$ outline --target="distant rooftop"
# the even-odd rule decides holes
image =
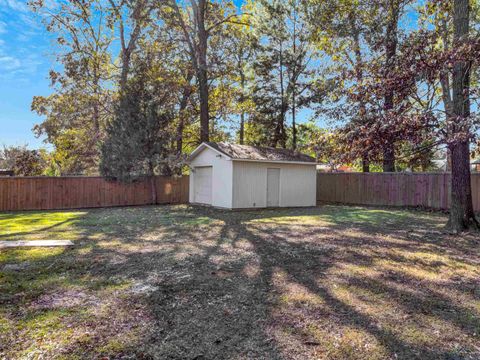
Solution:
[[[0,169],[0,176],[14,176],[14,171],[10,169]]]
[[[262,147],[247,145],[234,144],[222,142],[209,142],[205,144],[213,148],[231,158],[237,160],[246,160],[269,161],[282,161],[303,162],[316,163],[315,158],[294,150],[288,149],[268,147]]]

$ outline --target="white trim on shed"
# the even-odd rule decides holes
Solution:
[[[207,143],[203,143],[190,154],[189,163],[191,171],[190,182],[190,203],[207,204],[216,207],[232,209],[249,208],[264,208],[268,206],[294,207],[316,206],[316,161],[302,161],[306,156],[302,154],[301,161],[296,161],[294,154],[291,161],[281,160],[247,159],[234,158],[228,154]],[[211,181],[211,202],[203,200],[209,191],[200,190],[203,194],[199,200],[198,190],[206,187],[205,177],[206,167],[210,167]],[[270,172],[271,182],[270,189],[267,185]],[[270,204],[267,199],[270,193]],[[199,186],[196,181],[202,182]]]

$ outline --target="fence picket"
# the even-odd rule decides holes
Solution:
[[[0,211],[43,210],[119,206],[130,205],[146,205],[152,203],[150,180],[146,179],[129,184],[125,184],[109,181],[101,177],[5,177],[0,179]],[[172,203],[188,203],[188,175],[175,179],[160,176],[155,179],[158,196],[157,204]]]
[[[317,202],[332,202],[363,205],[376,205],[415,206],[428,207],[434,209],[448,209],[450,205],[450,173],[444,173],[333,173],[319,173],[317,175]],[[474,173],[472,177],[472,194],[475,210],[480,212],[480,174]]]

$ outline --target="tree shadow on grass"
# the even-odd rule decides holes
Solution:
[[[426,338],[418,341],[408,333],[411,329],[402,326],[401,319],[398,315],[384,313],[379,317],[362,311],[362,307],[354,303],[350,303],[336,294],[335,287],[341,284],[342,276],[332,277],[333,283],[328,279],[328,272],[340,265],[345,268],[349,265],[369,267],[381,260],[397,265],[397,259],[392,259],[391,250],[406,252],[431,252],[434,256],[436,250],[443,254],[443,249],[430,246],[426,251],[425,244],[418,240],[400,239],[400,245],[396,242],[368,240],[359,246],[357,236],[350,237],[350,233],[344,233],[345,228],[343,224],[329,226],[329,236],[316,239],[307,228],[314,231],[314,225],[299,225],[300,230],[297,234],[291,226],[278,226],[274,221],[272,226],[265,227],[231,221],[221,214],[227,226],[237,228],[253,245],[262,265],[261,276],[267,276],[266,282],[272,282],[273,273],[284,273],[287,282],[299,285],[312,295],[320,298],[324,305],[318,309],[320,314],[334,314],[329,318],[343,328],[354,328],[369,336],[373,336],[376,342],[388,357],[433,359],[458,357],[474,350],[473,344],[477,341],[480,328],[479,313],[471,308],[454,303],[451,297],[444,296],[441,291],[434,291],[425,283],[407,277],[401,272],[395,275],[400,285],[416,289],[416,294],[399,290],[385,278],[370,279],[362,274],[343,274],[347,278],[346,285],[351,282],[361,289],[383,296],[394,311],[413,317],[415,321],[405,325],[411,326],[419,333],[424,332]],[[452,328],[467,341],[458,349],[454,348],[455,343],[450,337],[450,343],[436,334],[434,329],[423,328],[414,322],[428,321],[431,317],[444,325],[444,331]],[[367,356],[369,352],[345,353],[341,351],[327,353],[333,356],[360,358]],[[290,324],[290,329],[297,329],[302,322],[294,318]],[[316,323],[315,311],[310,312],[312,326]],[[455,292],[457,288],[445,286],[441,290]],[[312,343],[309,339],[303,339],[296,345]],[[395,322],[379,320],[385,316],[389,316]],[[371,296],[366,301],[375,301],[377,297]],[[410,261],[411,265],[422,265],[422,263]],[[478,263],[478,256],[472,256],[475,260],[472,264]],[[305,241],[307,236],[312,236],[311,241]],[[312,242],[320,248],[311,247]],[[400,261],[409,262],[405,257]],[[299,317],[303,315],[300,310]]]
[[[53,330],[52,334],[63,346],[62,355],[88,354],[118,357],[129,355],[160,358],[178,358],[201,356],[208,358],[225,356],[232,357],[240,353],[263,357],[275,354],[274,346],[264,338],[260,324],[265,318],[266,305],[264,300],[248,295],[249,285],[240,278],[232,280],[233,271],[220,269],[207,259],[222,253],[222,249],[231,242],[228,228],[215,225],[214,236],[208,227],[198,228],[198,215],[176,214],[177,218],[160,226],[150,223],[159,219],[151,218],[146,221],[148,226],[141,231],[142,223],[129,224],[106,221],[91,221],[92,212],[89,217],[72,223],[80,239],[74,248],[29,261],[30,274],[19,272],[7,272],[5,276],[5,294],[2,303],[12,322],[11,333],[3,344],[12,343],[15,337],[27,336],[23,331],[35,318],[41,322],[49,311],[56,320],[51,323],[56,327],[67,326],[77,332],[94,333],[95,336],[76,335],[66,341]],[[71,299],[64,294],[74,295],[76,290],[97,301],[76,304],[66,312],[61,311]],[[141,304],[141,316],[120,315],[118,309],[132,306]],[[105,317],[95,313],[106,307],[111,309],[112,330],[106,331]],[[130,335],[131,329],[141,318],[145,322],[135,336]],[[36,342],[34,336],[22,343],[28,352]],[[20,349],[6,346],[3,353],[11,355]],[[46,307],[36,309],[35,304],[48,302]],[[86,321],[83,312],[90,314],[90,319]],[[185,328],[180,325],[185,322],[191,324]],[[149,233],[156,228],[160,228],[158,233]],[[15,257],[10,256],[7,261],[14,261]],[[161,220],[172,215],[167,213]]]
[[[449,247],[449,242],[440,238],[433,244],[410,238],[393,223],[385,228],[381,223],[353,215],[338,216],[349,208],[332,208],[288,209],[232,212],[196,207],[145,207],[110,210],[93,210],[71,224],[80,240],[74,248],[31,261],[31,273],[7,273],[6,295],[1,303],[11,321],[23,324],[26,315],[40,319],[47,312],[64,308],[69,295],[82,291],[84,300],[57,317],[59,329],[74,329],[67,339],[55,334],[62,355],[107,356],[114,358],[125,356],[162,359],[175,358],[197,359],[234,358],[399,358],[446,359],[471,354],[473,343],[479,339],[472,334],[479,326],[478,314],[447,296],[465,290],[463,283],[456,284],[429,282],[406,276],[401,267],[412,265],[437,271],[448,265],[447,261],[425,259],[411,260],[409,254],[420,252],[450,259],[455,256],[467,268],[478,261],[478,256],[464,253],[463,247]],[[12,329],[8,338],[18,337],[28,344],[38,344],[21,331]],[[425,219],[414,227],[423,228],[438,221]],[[51,307],[39,309],[31,305],[47,301],[51,301]],[[452,339],[437,333],[451,328]],[[17,354],[18,349],[7,347],[3,351],[7,354]],[[414,215],[406,215],[404,222],[413,221]],[[453,348],[457,341],[464,341],[460,349]]]

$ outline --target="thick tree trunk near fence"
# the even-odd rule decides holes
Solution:
[[[459,60],[454,65],[452,86],[453,92],[452,96],[453,102],[453,108],[452,131],[448,133],[453,136],[454,143],[450,146],[452,158],[451,203],[450,215],[447,227],[456,232],[461,232],[467,229],[472,228],[480,229],[480,226],[475,217],[473,206],[470,170],[470,159],[469,142],[466,138],[471,130],[465,121],[470,115],[470,97],[469,93],[470,81],[470,65],[468,62]],[[454,25],[453,48],[461,47],[468,39],[470,27],[469,20],[470,7],[469,0],[455,0],[453,6],[453,21]]]
[[[395,152],[393,143],[386,144],[383,150],[383,172],[395,172]]]
[[[475,216],[473,205],[471,183],[470,165],[469,158],[469,142],[461,142],[454,145],[452,149],[452,167],[451,190],[451,204],[449,221],[447,226],[456,232],[460,232],[473,226],[473,227],[480,228]]]
[[[194,7],[195,18],[197,22],[198,32],[198,64],[197,75],[200,105],[200,142],[208,142],[210,137],[209,122],[209,102],[208,69],[207,59],[208,35],[205,25],[206,20],[207,2],[204,0],[199,0],[198,6]]]
[[[385,72],[387,76],[395,67],[395,63],[398,40],[398,24],[400,12],[400,2],[396,1],[388,1],[388,17],[387,15],[388,22],[386,27],[385,40]],[[383,150],[383,172],[395,172],[395,139],[389,134],[387,134],[387,138]],[[384,111],[388,114],[394,107],[394,94],[393,90],[388,90],[384,97]]]
[[[204,68],[199,70],[198,76],[200,104],[200,142],[208,142],[210,137],[210,133],[209,128],[210,125],[209,120],[209,105],[208,101],[209,97],[208,81],[206,68]],[[201,63],[200,66],[207,67]]]

